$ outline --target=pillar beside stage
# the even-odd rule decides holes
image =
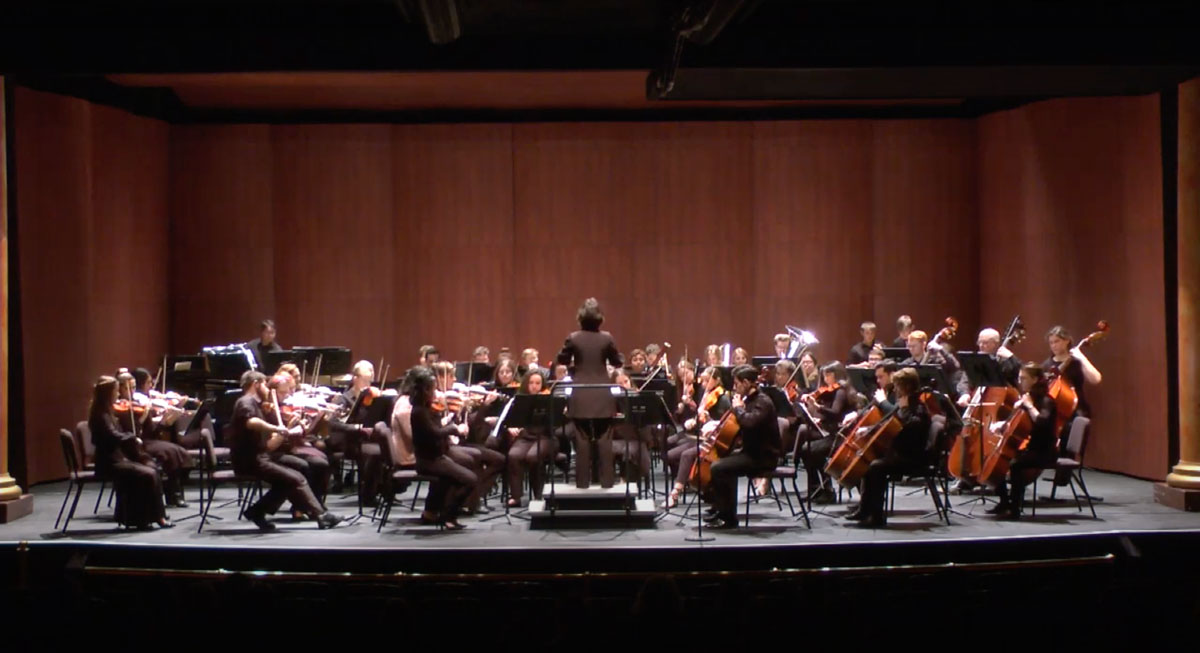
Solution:
[[[9,473],[9,331],[9,283],[8,220],[7,151],[4,78],[0,75],[0,524],[31,514],[33,507],[32,495],[25,494]]]
[[[1157,502],[1176,508],[1193,511],[1200,510],[1200,373],[1200,313],[1200,179],[1200,77],[1179,85],[1178,102],[1178,184],[1177,227],[1178,329],[1179,444],[1180,459],[1174,466],[1165,483],[1155,484],[1155,498]]]

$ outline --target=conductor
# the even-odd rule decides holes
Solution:
[[[591,485],[593,461],[598,459],[598,475],[602,488],[612,488],[614,481],[614,467],[610,423],[617,410],[616,400],[607,388],[577,388],[572,391],[568,403],[568,415],[575,424],[576,482],[578,488],[587,488]],[[557,357],[558,362],[568,366],[575,384],[609,384],[610,380],[607,366],[622,367],[623,359],[610,333],[600,330],[604,317],[596,298],[587,298],[576,313],[580,329],[570,334]]]

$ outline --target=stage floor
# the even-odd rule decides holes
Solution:
[[[34,487],[35,509],[31,516],[0,527],[0,547],[11,548],[25,541],[31,549],[47,547],[95,551],[111,549],[172,551],[175,564],[190,556],[207,558],[224,553],[253,554],[246,564],[261,565],[269,554],[294,555],[324,554],[328,562],[355,552],[373,555],[407,552],[413,555],[393,559],[417,561],[419,552],[461,552],[524,555],[555,551],[587,568],[576,552],[587,550],[612,555],[622,552],[656,550],[660,553],[751,547],[776,551],[773,562],[766,557],[738,556],[743,562],[778,563],[780,553],[791,552],[784,559],[800,565],[830,560],[829,555],[807,556],[803,552],[821,549],[835,556],[839,546],[865,550],[893,544],[892,561],[910,560],[917,546],[939,545],[943,558],[956,558],[971,546],[1041,542],[1042,551],[1049,540],[1077,542],[1086,537],[1163,533],[1200,535],[1200,514],[1181,512],[1154,503],[1152,482],[1089,470],[1085,476],[1093,495],[1104,498],[1095,504],[1097,518],[1077,509],[1068,487],[1059,489],[1059,501],[1040,505],[1035,517],[1027,513],[1021,521],[999,521],[983,513],[984,506],[967,503],[972,495],[951,495],[956,509],[966,514],[974,508],[974,518],[954,514],[949,526],[932,515],[932,501],[917,486],[897,486],[896,508],[886,529],[861,529],[839,516],[846,510],[844,505],[817,506],[827,514],[811,514],[812,530],[786,510],[779,511],[773,500],[764,499],[751,507],[750,525],[733,531],[704,532],[714,539],[699,544],[686,539],[696,534],[694,517],[684,523],[669,514],[650,529],[560,529],[534,530],[514,513],[509,523],[502,517],[485,522],[477,518],[463,518],[467,530],[446,533],[418,523],[417,514],[398,504],[381,534],[368,519],[322,532],[312,523],[279,518],[277,533],[261,534],[253,525],[236,519],[236,504],[212,511],[225,519],[209,523],[201,534],[196,532],[197,519],[180,521],[174,529],[139,532],[118,531],[111,521],[111,510],[102,506],[98,515],[92,514],[97,488],[87,489],[66,535],[54,530],[54,522],[66,489],[65,482]],[[347,516],[357,512],[353,496],[334,496],[329,502],[331,509]],[[176,521],[196,512],[196,487],[189,487],[190,508],[170,510]],[[219,489],[218,503],[235,497],[234,487]],[[466,560],[480,561],[480,556],[459,556],[456,566],[466,571]],[[870,557],[885,560],[884,551],[878,550]],[[1050,485],[1042,482],[1038,488],[1044,496]]]

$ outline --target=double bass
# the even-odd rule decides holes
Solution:
[[[986,459],[984,443],[984,434],[992,422],[1006,420],[1019,397],[1016,387],[1006,386],[977,387],[962,417],[963,428],[950,450],[947,460],[947,469],[951,476],[961,480],[972,482],[979,478]],[[1012,320],[998,349],[1003,349],[1024,339],[1027,330],[1018,314]]]
[[[1067,365],[1073,360],[1073,355],[1046,372],[1051,377],[1048,393],[1055,403],[1056,407],[1055,434],[1061,434],[1066,422],[1073,417],[1078,404],[1078,394],[1070,382],[1063,374]],[[1080,341],[1076,348],[1081,349],[1107,336],[1110,327],[1106,320],[1100,320],[1097,325],[1097,330],[1091,333]]]

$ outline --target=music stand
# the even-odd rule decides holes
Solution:
[[[887,347],[883,347],[884,358],[898,361],[903,361],[909,358],[911,355],[907,347]]]
[[[874,368],[846,368],[852,386],[861,394],[869,398],[874,396],[874,392],[878,387]]]
[[[313,370],[319,357],[321,362],[320,371],[322,376],[339,376],[347,374],[351,371],[351,349],[344,347],[314,347],[308,346],[302,347],[293,347],[293,352],[303,355],[302,361],[307,364],[307,370]]]
[[[940,392],[944,395],[948,397],[954,396],[954,389],[949,380],[943,368],[939,365],[916,365],[912,368],[916,370],[921,382],[922,386],[930,387]]]
[[[765,366],[772,366],[783,360],[788,360],[798,365],[799,361],[799,358],[792,358],[773,356],[753,356],[751,359],[751,365],[758,369],[760,369]]]
[[[674,424],[674,417],[662,392],[655,390],[643,389],[640,393],[632,394],[628,397],[629,412],[626,419],[632,422],[635,432],[639,432],[643,426],[663,426],[667,424]],[[626,440],[625,462],[629,464],[628,440]],[[647,446],[648,443],[643,442],[641,446]],[[628,475],[626,481],[628,495]],[[649,473],[649,469],[644,471]]]
[[[1008,385],[1000,369],[999,362],[989,354],[978,352],[959,352],[956,357],[969,380],[972,388],[1000,386]]]
[[[546,425],[548,434],[554,433],[553,417],[555,405],[565,406],[565,399],[561,402],[553,395],[539,395],[518,394],[504,405],[493,432],[498,435],[501,428],[528,428],[534,426]],[[541,464],[541,437],[538,437],[536,458]],[[549,504],[552,518],[555,509],[552,500]],[[505,514],[508,514],[508,503],[506,495],[505,500]],[[553,499],[553,475],[551,475],[551,496]]]
[[[469,386],[486,382],[491,381],[493,377],[495,369],[495,365],[477,362],[455,362],[455,375],[456,381],[466,384]]]
[[[775,386],[766,386],[759,389],[771,399],[776,408],[777,416],[786,418],[796,416],[796,412],[791,400],[790,402],[783,390]]]
[[[206,357],[208,373],[207,380],[229,380],[238,381],[243,373],[253,368],[253,357],[249,350],[242,345],[226,347],[205,347],[202,354]]]
[[[304,353],[293,350],[282,350],[278,351],[272,351],[264,353],[263,368],[264,373],[270,375],[275,373],[284,363],[293,363],[298,367],[302,367],[305,361]]]

